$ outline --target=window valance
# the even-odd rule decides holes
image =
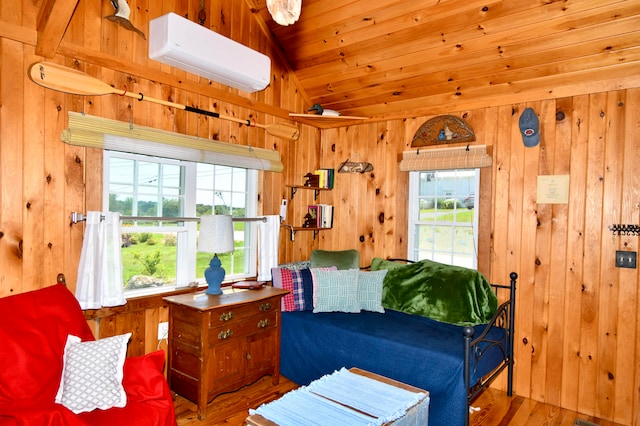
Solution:
[[[277,172],[282,172],[283,166],[279,152],[270,150],[199,138],[119,121],[69,111],[69,127],[62,132],[61,139],[66,143],[73,145],[89,147],[189,161]]]
[[[483,167],[488,167],[492,165],[492,157],[487,153],[487,149],[485,145],[479,145],[475,146],[429,149],[404,151],[400,163],[400,171],[407,171],[444,170],[460,169],[467,169]]]

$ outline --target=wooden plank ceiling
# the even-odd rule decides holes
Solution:
[[[261,17],[285,56],[312,105],[316,103],[349,116],[364,116],[379,119],[400,118],[459,110],[492,104],[496,105],[558,96],[562,88],[573,88],[566,93],[576,93],[576,88],[605,80],[612,82],[637,77],[640,73],[640,1],[588,0],[516,0],[502,1],[480,0],[303,0],[300,20],[291,26],[280,26],[273,21],[266,7],[266,0],[247,0],[253,11]]]

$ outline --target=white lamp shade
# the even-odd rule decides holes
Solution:
[[[232,217],[228,215],[214,215],[210,216],[202,216],[200,219],[200,229],[197,248],[199,252],[218,253],[226,253],[234,250],[233,226]]]

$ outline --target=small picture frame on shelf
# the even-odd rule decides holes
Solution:
[[[302,226],[302,227],[307,228],[315,227],[315,220],[313,219],[312,218],[311,214],[307,213],[304,217],[304,222]]]
[[[313,228],[319,227],[319,219],[320,221],[319,209],[317,205],[312,205],[308,206],[308,214],[310,217],[309,222],[310,220],[310,227],[315,227]]]

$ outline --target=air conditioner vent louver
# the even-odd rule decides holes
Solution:
[[[173,13],[169,13],[150,21],[149,52],[150,58],[183,70],[247,92],[253,92],[265,89],[270,82],[270,58],[239,43]]]

